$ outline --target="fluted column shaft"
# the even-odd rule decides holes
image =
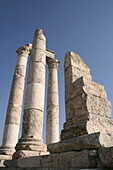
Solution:
[[[46,50],[46,39],[42,32],[42,30],[38,30],[38,28],[35,32],[33,42],[30,59],[29,66],[27,81],[26,92],[25,96],[24,109],[23,117],[22,132],[22,136],[19,140],[19,142],[16,146],[16,151],[20,151],[21,150],[22,152],[31,151],[37,151],[41,152],[43,149],[43,141],[42,137],[43,129],[43,118],[44,106],[45,86],[45,66],[46,58],[45,54]]]
[[[17,59],[17,63],[16,66],[12,83],[10,94],[9,101],[7,109],[6,119],[5,124],[3,138],[2,146],[0,151],[0,153],[2,149],[2,154],[3,152],[5,153],[12,154],[13,151],[18,139],[19,130],[21,115],[22,106],[23,96],[25,80],[26,70],[27,63],[28,57],[29,56],[32,45],[30,44],[28,44],[24,46],[19,48],[16,52],[18,53]]]
[[[55,59],[49,58],[47,58],[47,62],[49,70],[48,85],[47,102],[47,108],[46,125],[46,144],[49,144],[54,143],[59,141],[59,109],[58,92],[58,74],[57,76],[58,64],[61,62]]]

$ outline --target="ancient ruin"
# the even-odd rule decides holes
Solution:
[[[60,61],[56,60],[54,52],[46,49],[46,39],[41,30],[37,29],[35,32],[32,45],[28,44],[22,47],[17,50],[18,56],[10,94],[7,112],[2,145],[0,149],[0,155],[1,167],[5,166],[9,169],[35,169],[35,168],[40,169],[68,169],[85,168],[94,169],[92,168],[102,169],[106,168],[108,169],[113,168],[113,121],[111,118],[111,103],[107,100],[107,96],[103,86],[93,82],[90,74],[90,70],[86,64],[82,60],[78,54],[71,52],[66,53],[64,65],[65,79],[65,97],[66,119],[63,129],[61,132],[61,141],[59,141],[59,111],[58,88],[58,77],[57,72]],[[48,78],[47,108],[46,119],[46,144],[44,144],[42,137],[44,104],[45,84],[46,61],[47,62],[49,71]],[[30,59],[28,71],[27,82],[24,105],[22,131],[22,136],[17,143],[20,123],[22,104],[26,71],[26,67],[28,55],[30,55]]]

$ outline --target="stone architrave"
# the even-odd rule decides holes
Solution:
[[[44,35],[43,34],[41,28],[39,31],[38,28],[35,32],[33,42],[31,53],[29,66],[26,89],[24,107],[23,119],[22,130],[22,135],[18,143],[15,148],[16,148],[16,152],[14,153],[13,158],[21,157],[22,153],[26,157],[32,155],[40,155],[40,153],[45,151],[45,146],[43,142],[42,136],[43,128],[43,119],[44,105],[45,85],[45,74],[46,54],[46,39]]]
[[[47,102],[47,108],[46,125],[46,144],[49,144],[54,143],[59,141],[59,109],[58,92],[58,74],[57,76],[58,64],[61,62],[56,59],[47,57],[47,61],[49,73],[48,81],[48,85]]]
[[[12,155],[14,151],[14,148],[17,142],[18,138],[20,123],[22,106],[23,96],[25,80],[26,70],[27,63],[28,57],[31,51],[32,45],[33,44],[27,44],[17,49],[18,56],[17,57],[17,62],[15,70],[13,79],[10,93],[9,102],[8,104],[6,118],[4,130],[3,139],[2,145],[0,149],[0,154],[8,155]]]
[[[65,74],[65,97],[66,119],[66,123],[64,123],[64,128],[61,133],[61,138],[62,140],[72,138],[74,137],[97,132],[100,132],[100,138],[103,143],[103,146],[112,146],[113,144],[113,122],[111,119],[111,105],[110,101],[107,100],[107,96],[103,86],[93,82],[90,74],[90,70],[87,65],[83,62],[79,55],[73,52],[68,52],[65,56],[64,68]]]

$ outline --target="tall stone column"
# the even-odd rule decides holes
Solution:
[[[43,119],[44,105],[45,85],[45,75],[46,51],[46,39],[44,35],[43,34],[41,28],[39,31],[38,28],[35,32],[33,41],[33,45],[32,47],[30,60],[28,73],[26,90],[24,106],[23,122],[22,129],[22,136],[19,140],[19,142],[16,146],[16,153],[14,153],[13,158],[15,159],[24,155],[24,157],[32,156],[33,155],[37,155],[44,151],[44,146],[42,137],[43,129]]]
[[[8,155],[12,155],[13,151],[14,153],[14,148],[17,142],[18,138],[19,130],[21,115],[22,106],[24,87],[25,81],[26,69],[28,57],[30,53],[32,45],[31,44],[27,44],[17,49],[18,56],[17,57],[17,62],[15,70],[13,79],[10,93],[9,102],[8,104],[6,118],[4,130],[3,139],[2,145],[0,149],[0,154]]]
[[[54,143],[59,141],[59,109],[58,92],[58,74],[57,76],[58,64],[61,62],[56,59],[51,58],[47,57],[47,62],[49,70],[48,85],[47,103],[47,109],[46,126],[46,144],[49,144]]]

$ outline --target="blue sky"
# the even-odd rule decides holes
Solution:
[[[44,34],[47,39],[47,48],[54,51],[57,59],[61,60],[58,73],[59,77],[59,92],[60,114],[60,132],[63,127],[63,124],[65,121],[64,80],[64,57],[67,51],[73,51],[78,53],[91,70],[91,74],[94,81],[105,86],[108,98],[111,102],[113,106],[113,64],[113,0],[48,0],[0,0],[0,144],[1,144],[5,119],[6,112],[10,90],[11,85],[15,67],[17,58],[16,49],[19,47],[28,43],[32,43],[34,32],[37,28],[43,29]],[[44,114],[44,132],[43,136],[45,141],[45,122],[46,114]],[[46,109],[46,99],[45,101],[45,111]],[[46,86],[47,89],[47,83]]]

